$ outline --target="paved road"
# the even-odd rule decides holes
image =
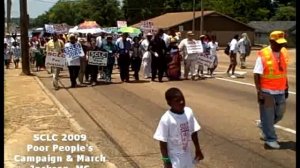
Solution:
[[[296,167],[295,146],[296,139],[295,134],[279,129],[277,131],[282,146],[282,150],[265,150],[263,143],[259,138],[259,131],[255,124],[255,120],[259,119],[255,87],[248,84],[253,84],[252,68],[237,71],[247,71],[245,78],[231,79],[221,74],[226,70],[229,59],[219,51],[219,57],[220,63],[217,78],[195,81],[184,81],[157,83],[150,83],[146,79],[136,83],[120,83],[118,73],[114,74],[114,83],[109,85],[101,84],[95,87],[89,87],[69,89],[70,82],[65,70],[60,83],[65,87],[55,92],[52,88],[50,75],[42,72],[39,74],[42,81],[82,126],[87,129],[89,137],[107,154],[110,161],[121,167],[157,168],[161,166],[159,145],[152,137],[160,118],[168,107],[164,99],[164,92],[171,87],[179,87],[183,92],[186,98],[186,102],[193,110],[202,127],[199,135],[201,147],[206,159],[198,166],[205,168],[240,168],[244,167],[251,168],[291,168]],[[292,56],[289,71],[290,89],[291,93],[287,103],[287,110],[284,118],[278,125],[295,130],[296,125],[295,114],[295,80],[294,51],[290,51]],[[249,67],[253,67],[255,59],[254,54],[248,59]],[[240,82],[235,83],[230,80]]]

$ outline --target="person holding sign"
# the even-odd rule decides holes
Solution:
[[[90,63],[91,62],[88,62],[89,72],[88,70],[90,77],[91,75],[91,79],[90,82],[92,86],[95,86],[97,83],[97,78],[99,65],[95,65]],[[91,45],[90,49],[87,53],[88,59],[89,61],[91,56],[92,57],[90,50],[91,51],[99,51],[101,50],[97,47],[96,42],[96,40],[94,39],[92,39],[90,43]]]
[[[178,46],[180,51],[181,51],[184,58],[184,77],[187,81],[189,72],[190,72],[192,76],[192,80],[195,80],[195,77],[198,76],[198,69],[197,67],[198,55],[203,52],[203,50],[201,42],[197,42],[193,37],[194,37],[194,33],[192,31],[188,31],[187,34],[187,38],[182,40]]]
[[[75,88],[77,85],[77,84],[76,80],[79,74],[80,66],[80,59],[84,58],[85,56],[81,44],[78,42],[76,42],[76,39],[74,34],[71,34],[70,37],[70,42],[69,42],[65,44],[64,53],[66,57],[69,73],[71,84],[71,88]]]
[[[63,52],[64,44],[62,40],[58,39],[58,36],[55,32],[52,36],[52,40],[48,41],[46,45],[46,50],[47,54],[49,52],[57,52],[59,54]],[[60,72],[62,69],[63,68],[51,66],[51,69],[53,73],[53,78],[52,82],[55,89],[57,90],[58,88],[58,80]]]
[[[108,35],[106,38],[106,42],[107,41],[103,46],[103,50],[107,52],[108,52],[108,58],[107,65],[104,70],[105,72],[106,82],[110,83],[112,78],[111,77],[113,69],[113,68],[115,61],[115,55],[117,51],[117,47],[116,46],[113,42],[113,40],[112,42],[113,38],[112,35]]]

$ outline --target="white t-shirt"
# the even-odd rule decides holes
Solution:
[[[263,75],[264,69],[261,57],[259,55],[256,60],[255,66],[253,70],[253,73]],[[283,94],[284,92],[284,90],[271,90],[262,88],[262,91],[269,92],[267,93],[274,94]],[[275,59],[279,59],[279,57],[280,53],[278,52],[273,52],[273,55],[277,58]]]
[[[214,45],[212,41],[211,40],[208,44],[208,46],[210,49],[210,55],[216,56],[217,55],[218,43],[219,42],[215,42]]]
[[[237,53],[238,50],[237,41],[236,39],[232,39],[230,43],[230,51],[233,51],[233,53]]]
[[[245,41],[245,38],[241,38],[238,42],[237,46],[238,44],[238,50],[241,54],[245,54],[246,53],[246,49],[244,41]]]
[[[174,113],[169,110],[165,112],[165,113],[161,118],[153,138],[159,141],[167,142],[168,154],[171,160],[173,168],[194,168],[191,146],[192,146],[192,139],[191,137],[192,133],[199,131],[201,128],[195,117],[194,117],[192,109],[188,107],[184,107],[184,114],[178,114]]]
[[[96,39],[96,46],[99,48],[101,48],[103,44],[102,39],[101,35],[100,37],[99,35]]]

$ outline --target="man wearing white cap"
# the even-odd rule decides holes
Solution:
[[[192,76],[192,80],[195,80],[195,77],[198,76],[198,69],[197,60],[199,52],[198,54],[190,49],[193,48],[188,46],[193,46],[200,45],[200,48],[203,48],[202,47],[201,43],[198,43],[194,38],[193,39],[194,35],[192,31],[188,31],[187,34],[187,38],[182,40],[179,45],[179,50],[181,51],[184,58],[184,77],[187,81],[189,72],[190,72]]]
[[[259,105],[260,117],[261,121],[258,126],[262,129],[261,136],[265,143],[268,147],[277,149],[281,147],[280,146],[277,141],[277,137],[274,126],[277,123],[282,119],[286,108],[286,100],[288,97],[288,82],[287,77],[288,55],[287,49],[285,47],[287,42],[283,31],[273,31],[270,35],[269,39],[270,45],[264,48],[259,51],[255,66],[253,71],[254,77],[257,93],[257,100]]]

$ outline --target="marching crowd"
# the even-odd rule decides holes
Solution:
[[[87,34],[85,37],[77,34],[59,34],[55,33],[44,37],[39,38],[35,36],[31,38],[29,43],[30,51],[30,62],[36,66],[36,70],[46,69],[45,62],[48,52],[64,53],[68,47],[71,51],[74,46],[80,48],[81,52],[76,52],[77,56],[66,57],[66,62],[68,67],[71,84],[71,87],[82,86],[90,84],[94,87],[97,83],[97,79],[101,78],[110,84],[112,71],[115,66],[119,69],[121,82],[129,82],[129,75],[130,67],[134,74],[134,79],[139,81],[139,71],[145,79],[149,78],[154,82],[157,78],[159,82],[163,82],[163,77],[167,77],[170,80],[181,80],[181,64],[183,61],[184,71],[183,77],[187,80],[190,73],[192,80],[205,78],[203,72],[207,70],[207,75],[213,76],[214,71],[218,65],[218,60],[217,51],[219,47],[216,36],[201,35],[198,40],[193,31],[188,31],[185,39],[181,39],[180,33],[170,30],[167,35],[161,28],[155,34],[149,33],[141,34],[132,38],[129,33],[121,33],[117,39],[112,34],[102,33],[98,35]],[[235,78],[234,72],[237,64],[237,52],[240,56],[241,68],[245,68],[246,57],[250,54],[251,48],[251,43],[246,33],[243,33],[239,39],[239,35],[235,35],[229,44],[230,50],[229,54],[230,64],[227,72],[230,77]],[[20,44],[16,41],[9,43],[5,38],[5,50],[4,52],[6,68],[9,68],[12,59],[15,64],[15,68],[17,68],[21,57],[21,51]],[[107,62],[106,66],[89,65],[89,51],[102,51],[108,53]],[[54,88],[59,89],[58,80],[60,72],[63,68],[51,66],[51,72],[53,75],[53,84]],[[199,60],[199,56],[208,56],[214,61],[208,66],[202,64]],[[201,49],[196,52],[190,52],[189,45],[193,44]],[[79,82],[77,85],[77,77]],[[230,76],[230,70],[232,71]]]

